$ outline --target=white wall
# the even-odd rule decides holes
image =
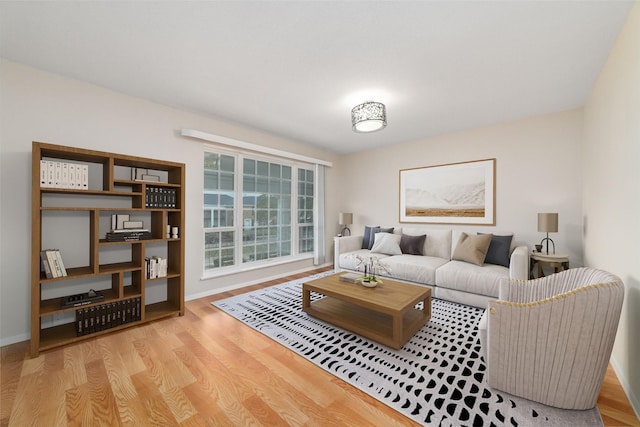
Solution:
[[[201,281],[203,256],[202,217],[202,143],[179,136],[180,129],[189,128],[334,162],[334,155],[296,142],[223,121],[169,108],[74,80],[68,79],[2,60],[0,64],[0,140],[1,144],[0,243],[0,346],[28,339],[30,296],[30,245],[31,141],[37,141],[182,162],[187,165],[186,193],[186,266],[185,283],[187,296],[207,294],[213,290],[311,268],[311,260],[266,269]],[[329,168],[327,176],[328,194],[332,192],[335,180],[333,171]],[[329,200],[326,207],[330,218],[337,217],[334,202]],[[335,230],[331,229],[327,231],[329,242]],[[331,261],[332,251],[329,245],[327,259]]]
[[[640,259],[638,245],[640,236],[640,2],[636,2],[632,9],[588,100],[585,109],[584,184],[583,196],[585,221],[585,264],[611,271],[620,276],[626,286],[625,299],[612,359],[614,367],[637,413],[640,414],[640,299]]]
[[[475,231],[510,231],[515,233],[516,240],[531,246],[540,242],[545,235],[537,232],[537,212],[559,212],[559,232],[549,235],[556,243],[556,251],[569,253],[572,266],[582,265],[582,225],[581,202],[582,175],[580,151],[582,134],[582,110],[563,112],[431,138],[346,156],[340,159],[336,170],[344,195],[338,210],[354,212],[354,223],[351,234],[362,234],[363,225],[403,225],[415,228],[416,224],[399,224],[399,170],[403,169],[491,158],[496,158],[496,226],[424,225],[425,228],[453,228]]]

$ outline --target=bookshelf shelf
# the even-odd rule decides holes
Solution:
[[[178,226],[180,231],[184,230],[185,164],[33,141],[32,148],[31,340],[30,354],[35,358],[39,352],[137,325],[164,317],[184,314],[184,238],[166,238],[166,226]],[[111,227],[110,216],[116,214],[130,214],[132,219],[142,220],[151,233],[152,239],[132,241],[107,241],[105,234]],[[109,319],[110,313],[124,313],[126,304],[137,305],[135,316],[127,318],[127,323],[119,323],[113,320],[95,329],[78,331],[87,313],[100,310]],[[43,250],[50,247],[58,248],[66,267],[67,276],[48,278],[42,269],[40,255]],[[165,252],[168,263],[168,276],[156,279],[145,279],[145,259],[156,255]],[[76,307],[62,307],[61,297],[87,292],[93,288],[105,295],[103,300]],[[63,188],[50,186],[54,180],[58,185],[58,177],[51,178],[48,171],[52,163],[69,169],[68,177],[60,177]],[[157,302],[157,295],[149,297],[154,303],[145,303],[147,281],[153,282],[154,293],[158,286],[166,288],[164,301]],[[130,179],[138,176],[137,169],[144,169],[146,173],[160,177],[160,182]],[[82,169],[87,175],[81,185],[79,172],[74,182],[71,171]],[[149,194],[154,192],[161,195],[150,203]]]

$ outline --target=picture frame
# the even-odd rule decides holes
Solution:
[[[495,184],[496,158],[486,159],[399,170],[399,223],[428,223],[451,224],[480,225],[495,225]]]

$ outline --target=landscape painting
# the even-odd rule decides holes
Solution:
[[[400,223],[437,223],[487,225],[495,225],[495,169],[496,159],[481,160],[400,170],[400,219]]]

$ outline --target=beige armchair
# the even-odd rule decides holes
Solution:
[[[488,308],[479,326],[484,356],[487,366],[487,377],[489,386],[514,395],[555,407],[567,409],[589,409],[595,406],[608,364],[616,333],[624,296],[624,285],[618,277],[605,271],[589,268],[575,268],[535,280],[520,280],[506,279],[500,283],[500,300],[488,302]]]

